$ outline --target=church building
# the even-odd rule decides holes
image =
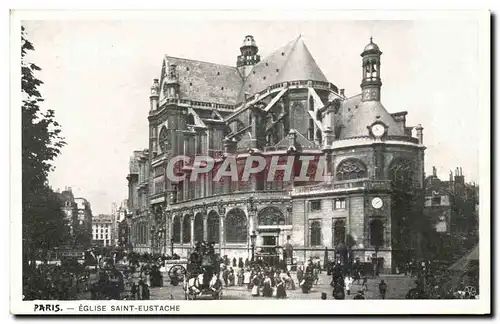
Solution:
[[[350,258],[357,258],[363,262],[377,262],[382,270],[393,271],[397,265],[418,254],[422,239],[424,195],[424,158],[423,129],[421,125],[406,125],[407,111],[388,112],[382,103],[382,50],[371,40],[360,52],[360,93],[351,96],[326,78],[300,36],[262,59],[255,38],[245,35],[235,67],[183,58],[164,56],[159,76],[155,79],[149,93],[149,147],[131,161],[134,170],[147,170],[138,176],[128,175],[131,196],[147,193],[147,210],[139,198],[128,197],[132,213],[131,242],[135,247],[139,239],[133,233],[140,233],[141,249],[159,253],[187,255],[198,240],[213,241],[219,254],[234,258],[251,258],[252,254],[280,258],[295,263],[313,257],[323,258],[326,252],[332,259],[340,250],[347,250]],[[194,181],[172,181],[166,177],[166,168],[171,158],[177,156],[209,156],[219,161],[229,154],[236,155],[238,161],[254,154],[266,157],[298,155],[324,156],[326,173],[322,182],[286,181],[265,181],[265,177],[254,177],[245,182],[213,181],[213,172]],[[187,175],[192,171],[193,163],[183,163],[182,169]],[[353,65],[352,73],[358,73],[357,67]]]

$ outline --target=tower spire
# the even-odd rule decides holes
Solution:
[[[362,91],[362,101],[380,101],[380,90],[382,84],[380,74],[380,57],[382,53],[379,48],[377,44],[373,43],[373,37],[370,37],[370,43],[366,46],[361,54],[362,58],[362,81],[361,85]]]
[[[240,48],[241,55],[238,56],[237,61],[237,67],[242,77],[247,77],[250,73],[254,65],[260,62],[260,57],[258,54],[258,48],[254,39],[253,35],[246,35],[242,45]]]

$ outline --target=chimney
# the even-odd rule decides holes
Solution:
[[[436,177],[437,177],[437,171],[435,166],[431,167],[433,168],[433,176]]]
[[[344,98],[345,98],[345,89],[339,89],[339,95]]]
[[[418,124],[416,128],[416,133],[419,143],[419,144],[423,144],[423,126],[422,128],[421,124]]]
[[[462,167],[460,167],[460,176],[463,176]]]
[[[455,177],[458,177],[459,175],[459,169],[460,168],[456,167],[455,172]]]

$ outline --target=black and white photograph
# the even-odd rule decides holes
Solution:
[[[13,169],[11,179],[11,312],[16,314],[137,315],[208,314],[485,314],[491,313],[490,238],[490,13],[486,11],[434,12],[334,11],[283,12],[227,11],[162,11],[138,13],[21,11],[11,13],[11,164]]]

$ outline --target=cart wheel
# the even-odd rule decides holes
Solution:
[[[169,277],[172,280],[174,278],[178,280],[178,281],[182,281],[187,273],[186,268],[185,268],[181,265],[175,265],[171,267],[168,273]]]

